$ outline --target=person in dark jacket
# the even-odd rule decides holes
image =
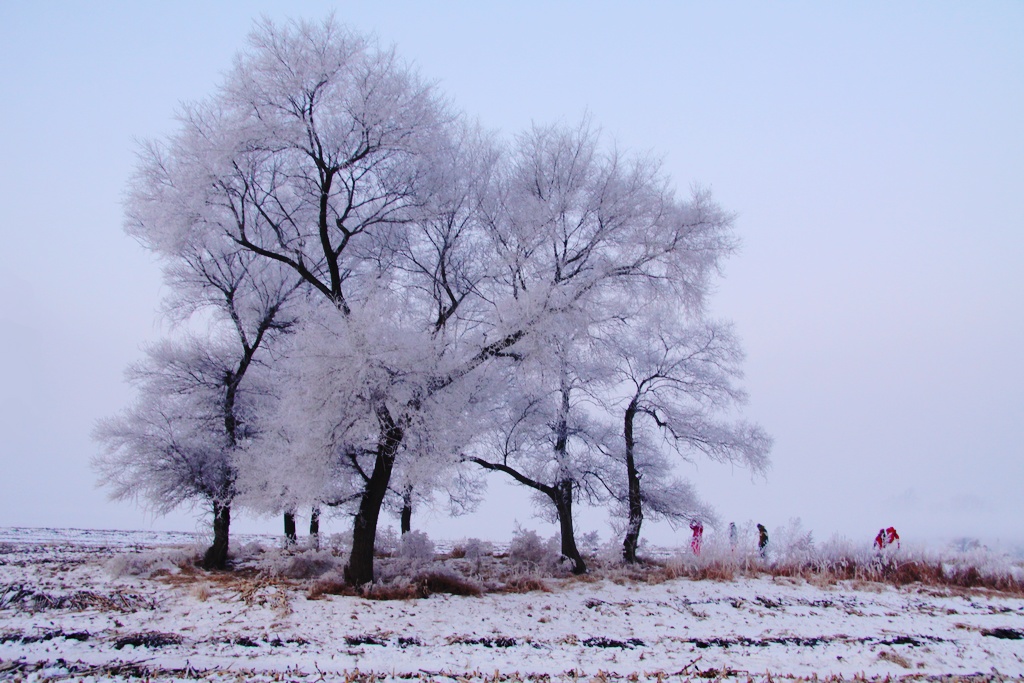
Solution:
[[[759,534],[759,541],[758,545],[759,549],[759,554],[763,559],[766,555],[766,550],[769,540],[767,529],[763,525],[759,523],[757,527]]]

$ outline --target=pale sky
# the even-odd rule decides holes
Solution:
[[[133,166],[136,141],[172,133],[177,103],[210,95],[257,17],[321,19],[333,10],[339,20],[392,45],[482,125],[511,134],[535,123],[574,122],[587,113],[618,146],[658,154],[682,194],[699,182],[737,215],[744,250],[730,261],[713,303],[716,315],[734,320],[747,352],[748,417],[761,423],[776,439],[772,469],[765,479],[703,461],[684,470],[724,520],[764,522],[771,529],[797,516],[822,541],[834,533],[868,544],[880,526],[896,525],[905,540],[973,536],[1024,546],[1024,71],[1024,2],[620,3],[179,2],[0,2],[0,226],[0,357],[4,362],[0,419],[0,526],[206,529],[188,510],[157,520],[135,505],[109,503],[88,463],[97,450],[89,435],[97,419],[115,414],[132,400],[122,370],[167,330],[157,311],[163,293],[157,262],[121,231],[121,196]],[[501,488],[494,476],[494,503],[453,523],[441,515],[421,515],[414,522],[434,537],[507,539],[515,521],[550,535],[555,528],[532,517],[525,490]],[[238,516],[235,530],[278,530],[279,522]],[[683,542],[666,528],[649,527],[652,541]],[[590,514],[579,525],[608,537],[608,528]],[[327,532],[344,530],[348,520],[328,520]]]

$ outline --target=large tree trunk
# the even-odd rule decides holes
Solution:
[[[403,505],[400,517],[400,524],[401,534],[404,535],[411,531],[412,503],[412,486],[408,485],[403,492]]]
[[[637,559],[637,552],[641,527],[643,519],[643,511],[640,484],[640,477],[635,464],[634,451],[633,423],[637,408],[635,400],[630,403],[625,413],[624,428],[628,490],[628,523],[623,546],[623,557],[626,563],[635,563]]]
[[[213,543],[204,556],[202,563],[203,568],[209,570],[215,569],[222,570],[227,568],[228,549],[229,543],[230,511],[230,505],[214,501],[213,506],[214,517],[213,522],[214,537]]]
[[[376,530],[382,505],[388,489],[396,455],[404,434],[401,428],[394,421],[385,407],[378,407],[377,412],[381,428],[381,435],[379,441],[373,470],[360,499],[359,509],[354,519],[352,547],[349,561],[344,570],[344,577],[348,584],[358,586],[371,582],[374,577],[373,567]]]
[[[311,515],[309,529],[310,542],[313,548],[319,550],[320,546],[320,516],[321,512],[319,506],[313,506],[311,510]]]
[[[587,573],[587,567],[576,545],[574,534],[572,510],[572,489],[573,485],[571,481],[562,481],[554,489],[554,502],[556,507],[560,529],[561,547],[561,554],[573,563],[572,573],[578,575]]]
[[[294,511],[285,511],[283,520],[285,540],[286,546],[294,545],[297,541],[295,515]]]
[[[587,570],[586,565],[576,546],[574,535],[572,511],[573,481],[564,477],[550,491],[549,495],[554,501],[560,526],[561,554],[573,562],[573,573],[578,575],[585,574]],[[555,456],[561,470],[569,460],[568,451],[569,427],[568,420],[571,407],[570,401],[571,385],[563,369],[560,391],[561,397],[561,407],[556,428],[556,441],[554,445]]]

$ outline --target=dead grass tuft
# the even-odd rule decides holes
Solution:
[[[195,584],[190,592],[193,598],[200,602],[205,602],[213,595],[207,585],[203,584]]]
[[[280,566],[274,568],[274,573],[287,578],[296,579],[312,579],[317,578],[336,568],[337,564],[336,560],[327,553],[321,552],[319,553],[309,553],[296,555],[290,558]]]
[[[409,600],[424,597],[419,591],[417,586],[413,584],[404,582],[396,582],[387,584],[370,584],[364,587],[359,594],[366,599],[379,601],[400,600]]]
[[[600,573],[589,573],[576,575],[572,574],[565,580],[570,582],[585,583],[595,583],[601,581],[603,578]]]
[[[891,662],[905,669],[911,669],[912,666],[909,660],[902,656],[892,651],[883,651],[878,655],[878,659]]]
[[[321,579],[313,584],[306,596],[309,600],[321,599],[326,595],[358,596],[366,599],[380,601],[421,599],[436,594],[447,594],[465,596],[479,596],[483,594],[483,588],[474,582],[452,573],[437,571],[421,573],[410,580],[399,578],[393,581],[369,584],[360,588],[352,586],[337,578]]]
[[[734,581],[736,574],[736,567],[724,562],[714,561],[697,567],[690,577],[694,580],[708,580],[724,582]]]
[[[509,579],[495,592],[509,594],[517,594],[533,592],[537,591],[542,592],[552,592],[545,582],[538,578],[533,576],[520,576]]]
[[[612,580],[618,583],[638,582],[642,581],[652,585],[674,580],[685,578],[693,580],[734,581],[738,573],[742,573],[742,568],[735,564],[724,561],[716,560],[700,563],[689,563],[678,560],[673,560],[663,563],[647,562],[623,566]]]
[[[334,578],[324,578],[313,583],[306,596],[308,600],[317,600],[321,599],[326,595],[331,595],[354,596],[359,594],[353,587],[341,580]]]
[[[452,573],[444,572],[430,572],[419,575],[412,582],[419,587],[423,598],[433,594],[442,593],[454,595],[479,597],[483,592],[482,587],[474,582]]]

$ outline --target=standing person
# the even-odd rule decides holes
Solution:
[[[734,522],[730,522],[729,529],[729,538],[731,551],[735,552],[738,542],[738,534],[736,525]]]
[[[693,535],[691,541],[691,548],[694,554],[698,556],[700,555],[703,531],[703,526],[699,520],[694,520],[689,524]]]
[[[885,529],[880,529],[874,540],[874,547],[879,551],[883,550],[887,543],[886,534]]]
[[[887,545],[892,545],[894,542],[899,550],[900,547],[900,538],[897,532],[894,527],[890,526],[885,531],[886,536],[885,540]]]
[[[759,541],[758,545],[760,558],[765,558],[766,554],[766,550],[769,540],[767,529],[763,525],[759,523],[757,527],[759,534]]]

